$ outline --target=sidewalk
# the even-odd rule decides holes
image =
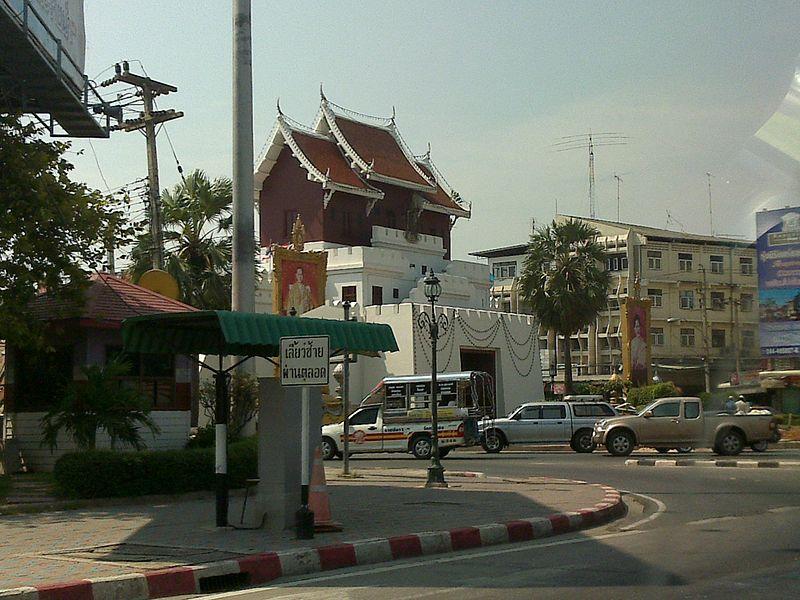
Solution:
[[[469,473],[448,473],[449,489],[426,489],[421,487],[425,479],[424,470],[359,470],[357,479],[341,479],[339,465],[326,469],[333,517],[344,526],[343,532],[319,534],[314,540],[295,540],[292,532],[270,536],[263,530],[238,530],[214,527],[214,496],[155,505],[145,504],[0,517],[0,536],[5,550],[0,558],[0,590],[17,587],[58,583],[79,579],[102,578],[219,561],[234,561],[247,555],[323,546],[373,538],[388,538],[426,531],[443,531],[579,511],[606,502],[608,489],[596,484],[550,479],[510,480],[478,477]],[[231,499],[230,520],[236,523],[241,509],[241,496]],[[595,522],[591,516],[578,516],[578,528]],[[574,529],[570,524],[562,530]]]

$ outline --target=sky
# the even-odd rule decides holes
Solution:
[[[459,221],[453,231],[454,258],[466,258],[469,252],[526,242],[533,220],[538,226],[553,218],[555,212],[588,216],[588,158],[585,151],[555,152],[560,137],[590,132],[615,132],[629,137],[627,145],[600,147],[595,150],[597,217],[617,219],[615,172],[621,179],[620,219],[624,221],[697,233],[710,233],[708,171],[711,175],[713,232],[723,235],[754,237],[756,210],[799,204],[800,78],[795,77],[800,51],[800,2],[643,2],[473,2],[269,2],[253,0],[254,151],[257,158],[275,122],[277,98],[285,114],[310,125],[318,109],[320,83],[331,101],[360,112],[385,117],[396,111],[396,123],[413,152],[421,154],[431,145],[431,156],[454,189],[473,206],[472,219]],[[182,110],[186,115],[165,127],[184,170],[203,169],[212,177],[232,175],[231,70],[232,2],[224,0],[86,0],[86,73],[98,82],[113,75],[112,63],[128,59],[132,70],[177,86],[179,92],[158,98],[158,107]],[[146,176],[145,143],[140,133],[114,132],[110,139],[74,142],[75,178],[104,191]],[[173,186],[180,179],[170,147],[163,133],[158,139],[161,187]]]

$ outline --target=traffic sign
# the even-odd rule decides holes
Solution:
[[[281,386],[323,386],[329,384],[329,362],[330,358],[329,343],[329,336],[299,336],[295,337],[281,337],[280,342],[280,358]]]

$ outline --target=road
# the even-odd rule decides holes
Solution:
[[[549,598],[693,598],[761,597],[800,598],[800,469],[765,469],[674,467],[632,467],[601,452],[586,456],[552,450],[535,452],[505,452],[498,455],[464,452],[454,453],[444,461],[446,469],[480,471],[493,476],[551,476],[606,483],[640,496],[625,498],[631,506],[647,505],[645,513],[630,514],[626,519],[598,529],[531,542],[350,569],[310,576],[263,588],[201,597],[207,600],[343,599],[364,600],[459,599],[497,598],[510,599]],[[421,462],[387,454],[372,458],[354,457],[354,468],[385,467],[420,468]],[[759,457],[800,461],[800,451],[772,451]],[[634,456],[655,455],[638,451]],[[756,457],[747,452],[741,458]]]

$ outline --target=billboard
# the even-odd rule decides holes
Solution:
[[[777,356],[800,355],[800,208],[785,208],[756,213],[757,240],[756,244],[758,265],[760,320],[760,340],[762,356]]]
[[[649,338],[650,324],[650,312],[651,300],[628,297],[624,301],[621,314],[623,345],[624,350],[623,359],[624,378],[629,380],[637,386],[650,384],[650,342]]]

